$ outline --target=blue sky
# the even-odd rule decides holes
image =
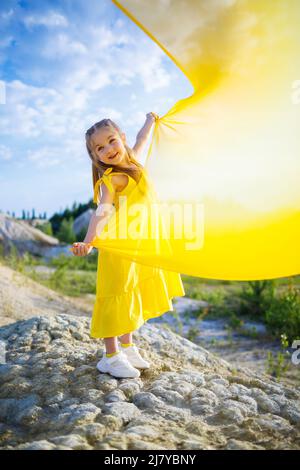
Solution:
[[[108,117],[114,120],[126,134],[129,145],[134,146],[135,137],[145,120],[146,113],[153,111],[163,116],[177,100],[191,94],[193,88],[165,53],[109,0],[1,0],[0,7],[0,100],[0,211],[14,211],[18,218],[24,209],[31,212],[33,207],[37,214],[46,211],[49,218],[55,212],[71,206],[74,201],[85,203],[92,197],[91,163],[85,148],[84,132],[95,122]]]

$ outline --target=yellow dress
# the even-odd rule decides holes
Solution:
[[[184,296],[185,293],[181,278],[179,273],[141,264],[100,248],[98,252],[97,282],[96,287],[96,296],[91,323],[90,333],[91,337],[100,338],[119,336],[134,331],[143,325],[148,319],[157,317],[168,311],[173,311],[172,298],[176,296]],[[127,175],[129,179],[127,186],[121,191],[117,193],[119,197],[129,195],[137,183],[131,176]],[[98,189],[99,185],[103,182],[110,187],[110,167],[105,173],[105,177],[100,179],[96,184]],[[119,205],[119,200],[117,196],[115,206],[117,212]]]

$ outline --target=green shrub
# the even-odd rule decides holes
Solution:
[[[274,298],[269,308],[265,313],[265,323],[271,334],[278,338],[282,334],[286,335],[289,342],[293,341],[295,339],[300,338],[300,293],[298,289],[291,284],[278,296]]]
[[[44,285],[65,295],[76,297],[89,293],[90,294],[96,294],[96,276],[95,272],[83,272],[81,273],[77,271],[69,270],[69,266],[65,265],[62,265],[56,269],[47,280],[41,281]]]
[[[89,255],[80,257],[81,256],[67,256],[63,253],[56,257],[48,261],[48,266],[53,267],[58,267],[62,266],[67,265],[69,270],[97,271],[98,251],[94,248]]]
[[[208,316],[211,320],[212,318],[225,317],[229,315],[231,311],[230,300],[230,296],[222,286],[218,288],[211,289],[198,288],[197,292],[192,293],[191,298],[198,300],[202,300],[208,303],[208,307],[200,307],[199,310],[191,311],[190,315],[195,318],[200,319],[205,316]]]
[[[229,327],[230,327],[234,330],[240,330],[240,328],[242,328],[244,324],[244,321],[239,318],[238,317],[233,311],[230,315],[228,323]]]
[[[42,224],[38,224],[35,228],[39,229],[41,231],[47,235],[52,236],[53,236],[53,232],[51,223],[49,222]]]
[[[260,280],[258,281],[249,281],[242,284],[242,289],[237,295],[239,299],[239,315],[246,315],[254,319],[256,319],[263,316],[268,308],[270,307],[271,303],[274,298],[275,294],[275,280]]]
[[[28,266],[32,266],[37,263],[34,257],[30,252],[26,252],[21,255],[18,251],[15,245],[12,242],[10,245],[10,250],[8,254],[4,256],[3,252],[2,250],[1,259],[4,264],[12,269],[21,273],[25,274],[26,268]]]
[[[74,220],[72,216],[68,219],[63,219],[61,223],[60,227],[57,233],[56,232],[56,237],[62,242],[68,243],[72,243],[76,241],[76,236],[73,229],[73,224]]]
[[[287,349],[289,345],[287,336],[283,333],[281,336],[281,350],[275,354],[271,351],[267,351],[266,373],[271,375],[275,377],[280,380],[290,368],[290,354]]]

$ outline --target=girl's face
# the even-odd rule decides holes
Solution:
[[[116,131],[110,128],[100,128],[92,135],[91,140],[93,151],[97,159],[103,163],[116,165],[121,163],[125,160],[126,150],[123,143],[127,140],[124,133],[120,136]]]

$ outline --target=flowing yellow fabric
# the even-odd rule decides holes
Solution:
[[[143,176],[125,203],[112,218],[106,238],[97,235],[91,244],[95,247],[121,254],[138,262],[204,278],[235,280],[260,280],[300,274],[300,250],[299,246],[300,224],[300,91],[300,2],[296,0],[150,0],[112,0],[114,4],[151,38],[177,66],[188,79],[194,90],[191,95],[176,102],[166,114],[156,121]],[[148,209],[139,215],[142,235],[146,235],[148,219],[156,236],[151,239],[146,236],[136,240],[111,236],[114,229],[125,229],[125,219],[116,220],[116,214],[129,217],[128,209],[139,201]],[[153,217],[149,215],[157,201],[160,205]],[[168,206],[169,211],[162,211],[161,203]],[[170,219],[170,213],[176,213],[176,217]],[[165,226],[169,234],[165,238]]]

